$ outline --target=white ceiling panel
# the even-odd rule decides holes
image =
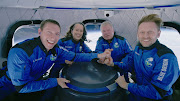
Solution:
[[[42,6],[45,7],[50,7],[67,8],[97,8],[95,9],[102,8],[121,8],[138,7],[147,7],[162,6],[173,5],[180,4],[180,0],[0,0],[0,7],[11,7],[28,8],[38,8]]]

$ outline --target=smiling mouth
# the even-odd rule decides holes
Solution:
[[[81,35],[76,35],[77,37],[81,37]]]
[[[148,42],[150,40],[143,40],[144,42]]]
[[[49,40],[46,41],[50,44],[54,44],[54,42]]]
[[[105,37],[108,37],[110,35],[105,35]]]

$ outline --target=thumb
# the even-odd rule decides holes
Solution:
[[[108,50],[111,52],[114,50],[112,49]]]
[[[68,83],[70,83],[70,81],[64,78],[63,79],[62,78],[63,82]]]

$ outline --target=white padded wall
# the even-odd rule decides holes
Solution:
[[[14,23],[21,20],[42,20],[49,19],[49,18],[57,20],[60,24],[62,29],[61,32],[62,33],[61,37],[63,37],[70,26],[72,23],[82,21],[86,19],[106,19],[110,20],[113,24],[116,32],[117,32],[117,34],[122,36],[126,38],[132,46],[134,48],[136,44],[137,40],[136,39],[137,25],[138,21],[142,16],[153,13],[160,15],[160,16],[163,20],[164,21],[175,21],[179,23],[180,23],[180,7],[160,8],[162,9],[157,10],[139,9],[119,10],[114,10],[115,14],[111,17],[108,18],[104,17],[104,10],[69,10],[49,9],[39,9],[35,12],[36,11],[32,9],[22,8],[12,8],[0,7],[0,58],[1,56],[1,51],[3,51],[2,46],[7,35],[6,34],[8,28]]]

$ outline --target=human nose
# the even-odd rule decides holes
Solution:
[[[149,36],[147,32],[144,33],[144,38],[148,38]]]
[[[81,34],[82,32],[83,34],[83,32],[79,30],[80,31],[76,31]]]
[[[51,33],[50,36],[51,39],[55,39],[57,37],[55,33]]]

